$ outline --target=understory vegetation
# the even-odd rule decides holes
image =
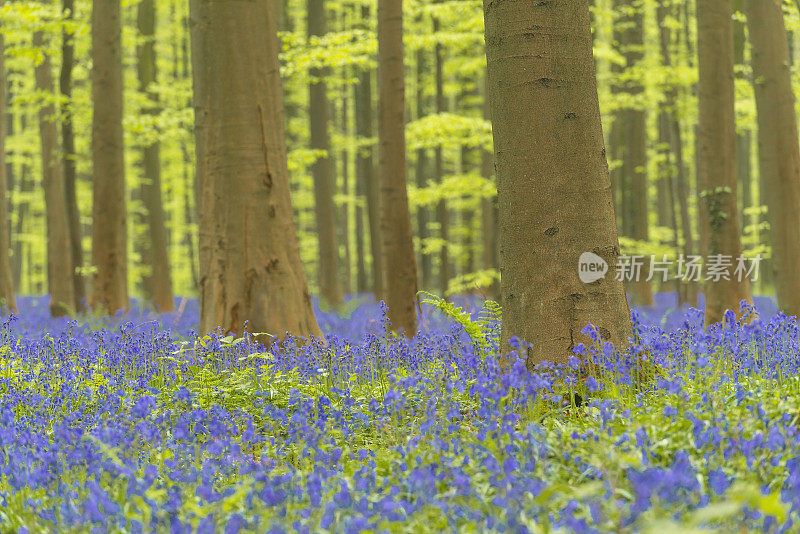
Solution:
[[[50,319],[42,299],[22,299],[20,317],[4,319],[0,348],[0,520],[3,531],[36,532],[74,531],[269,532],[453,531],[576,532],[795,530],[800,522],[800,390],[797,321],[771,311],[767,300],[746,311],[745,324],[729,314],[726,323],[702,330],[702,312],[670,308],[674,296],[659,294],[658,307],[634,313],[637,342],[629,352],[616,355],[610,346],[577,346],[573,368],[543,367],[528,371],[519,351],[498,363],[497,306],[472,299],[455,300],[462,311],[429,295],[414,340],[388,334],[384,308],[374,303],[352,299],[346,317],[318,312],[326,340],[265,347],[246,337],[198,336],[190,330],[197,317],[197,302],[182,302],[177,313],[158,316],[139,308],[111,319]]]

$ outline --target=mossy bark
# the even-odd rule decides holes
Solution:
[[[698,86],[699,113],[698,124],[698,179],[702,193],[701,214],[708,238],[704,256],[707,262],[717,255],[728,257],[735,263],[742,253],[737,201],[737,175],[736,136],[734,106],[734,70],[732,9],[730,0],[702,0],[697,5],[699,81]],[[710,280],[706,282],[706,325],[722,321],[726,310],[738,311],[740,300],[751,300],[749,279],[739,279],[731,273],[730,279]]]

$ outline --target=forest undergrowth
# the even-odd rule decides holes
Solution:
[[[350,299],[340,315],[317,311],[326,340],[265,347],[246,337],[198,336],[191,330],[197,319],[197,302],[181,301],[176,313],[160,316],[139,308],[113,318],[49,319],[43,299],[22,299],[19,317],[4,318],[0,343],[0,530],[24,532],[158,531],[241,532],[614,532],[797,531],[800,521],[800,331],[796,320],[775,312],[769,300],[745,309],[744,323],[729,314],[724,323],[703,330],[700,310],[680,310],[668,304],[674,296],[660,295],[657,308],[634,311],[636,344],[624,355],[603,344],[590,325],[584,331],[598,343],[578,346],[571,365],[525,369],[524,344],[501,365],[498,360],[499,306],[473,298],[448,303],[425,294],[420,331],[412,340],[388,334],[385,309],[365,299]]]

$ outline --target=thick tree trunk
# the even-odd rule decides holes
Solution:
[[[380,191],[379,176],[375,171],[372,145],[360,148],[357,163],[357,180],[364,185],[369,231],[372,280],[372,290],[377,300],[382,299],[384,294],[384,275],[382,249],[380,210]],[[356,128],[358,137],[362,141],[371,140],[374,134],[373,120],[372,75],[371,70],[363,69],[359,74],[356,89]],[[361,21],[367,21],[371,18],[369,6],[362,6],[361,11]]]
[[[698,168],[703,197],[702,211],[709,236],[705,261],[712,262],[715,256],[724,256],[735,265],[742,252],[739,230],[737,199],[736,152],[736,140],[734,106],[734,78],[732,16],[730,0],[701,0],[697,4],[699,78],[698,89],[699,108],[698,131]],[[741,281],[731,271],[729,279],[708,280],[706,284],[706,325],[722,321],[726,310],[738,311],[740,300],[750,300],[749,280],[743,277]]]
[[[330,111],[325,80],[327,69],[312,68],[310,72],[311,82],[309,88],[309,111],[311,142],[311,149],[325,154],[317,156],[311,169],[314,183],[316,226],[319,240],[318,271],[321,295],[327,303],[336,306],[342,302],[342,291],[338,271],[339,262],[333,197],[334,193],[333,176],[330,155],[330,142],[328,128]],[[308,0],[308,38],[326,35],[326,26],[324,0]]]
[[[120,0],[94,0],[92,14],[92,48],[93,68],[92,72],[93,114],[92,140],[93,186],[92,264],[96,269],[92,280],[91,307],[101,309],[111,314],[128,307],[125,187],[124,173],[123,110],[123,95]]]
[[[759,159],[760,179],[764,182],[771,230],[773,266],[778,303],[781,310],[790,315],[800,315],[800,150],[787,42],[781,2],[777,0],[747,0],[746,6],[752,49],[751,53],[758,118]]]
[[[73,266],[73,277],[74,309],[82,312],[85,308],[86,291],[84,275],[81,271],[83,264],[82,231],[80,221],[80,214],[77,202],[76,187],[75,139],[72,118],[72,74],[74,63],[74,52],[73,35],[65,28],[62,32],[62,58],[59,83],[61,96],[67,100],[67,105],[61,109],[62,122],[61,126],[62,140],[62,163],[68,216],[71,251]],[[62,13],[66,20],[70,21],[74,19],[74,0],[62,0]]]
[[[146,282],[149,295],[156,310],[163,313],[173,311],[174,304],[169,264],[167,236],[161,192],[161,176],[160,143],[156,141],[143,149],[142,162],[144,177],[141,193],[146,212],[147,222],[147,257],[150,263],[150,277]],[[158,107],[158,97],[151,86],[156,83],[157,75],[155,49],[155,0],[143,0],[139,3],[137,22],[139,31],[144,41],[137,50],[139,90],[148,96],[149,102],[143,113],[157,115],[160,111]]]
[[[11,312],[16,312],[15,294],[9,254],[10,248],[8,221],[6,170],[5,151],[6,123],[6,78],[4,60],[4,39],[0,31],[0,306]],[[0,0],[0,8],[4,2]]]
[[[200,330],[205,333],[221,327],[230,332],[242,333],[246,321],[251,332],[282,336],[287,332],[296,336],[320,335],[301,262],[291,204],[284,132],[282,95],[279,73],[277,32],[272,3],[268,0],[232,3],[222,0],[193,0],[191,4],[195,109],[197,154],[203,205],[200,229],[202,277]]]
[[[417,284],[415,259],[407,192],[405,141],[405,97],[403,55],[403,23],[402,0],[378,0],[378,54],[379,98],[378,136],[379,142],[379,172],[381,188],[381,220],[383,263],[386,283],[385,299],[389,309],[389,318],[396,332],[401,330],[410,338],[416,333],[416,302]]]
[[[49,55],[45,54],[43,60],[35,69],[36,87],[47,100],[39,107],[39,129],[41,145],[42,179],[46,210],[47,246],[47,269],[48,289],[50,297],[50,311],[52,316],[59,317],[72,313],[74,302],[73,277],[73,266],[63,171],[59,157],[58,128],[55,104],[50,99],[55,93],[55,89]],[[44,41],[42,32],[35,32],[33,38],[33,46],[40,49],[44,49]]]
[[[584,0],[538,3],[527,0],[484,1],[488,67],[499,196],[500,255],[503,316],[502,335],[504,345],[513,334],[534,344],[528,354],[529,365],[548,360],[565,364],[577,342],[590,342],[580,331],[590,322],[597,327],[604,338],[622,347],[631,335],[630,314],[622,283],[613,277],[620,253],[603,138],[593,58],[589,8]],[[579,277],[579,258],[587,251],[599,256],[610,266],[606,277],[585,285]]]
[[[449,212],[445,200],[440,200],[436,207],[436,213],[440,228],[440,237],[442,244],[439,256],[440,268],[439,272],[440,278],[439,282],[441,294],[445,295],[447,291],[449,282],[452,276],[449,254]],[[436,96],[436,112],[440,114],[447,110],[447,104],[444,94],[443,63],[443,47],[438,41],[435,46],[435,74]],[[437,184],[442,185],[444,173],[443,149],[440,143],[435,150],[434,176]],[[438,18],[434,18],[433,27],[434,33],[438,32],[440,28]]]

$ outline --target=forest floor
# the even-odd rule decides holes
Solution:
[[[502,368],[498,365],[496,312],[475,299],[456,300],[468,314],[450,308],[448,317],[426,306],[414,340],[387,335],[381,306],[363,299],[351,299],[342,314],[318,313],[327,342],[266,348],[244,338],[196,335],[197,302],[182,300],[177,313],[158,316],[139,308],[115,318],[49,319],[44,299],[21,298],[19,319],[4,319],[0,339],[0,529],[5,532],[117,531],[212,532],[443,532],[608,532],[797,531],[800,521],[800,330],[796,321],[776,313],[770,300],[758,300],[747,325],[732,321],[702,330],[700,311],[675,309],[670,295],[658,295],[658,306],[635,313],[639,344],[620,358],[602,346],[575,348],[596,364],[576,383],[572,368],[547,367],[530,374],[521,360]]]

